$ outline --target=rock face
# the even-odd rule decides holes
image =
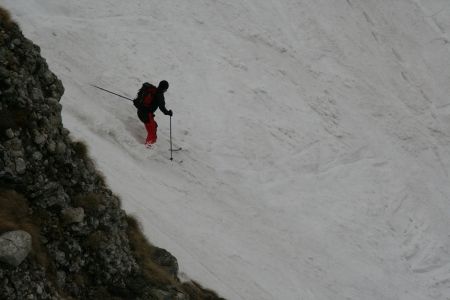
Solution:
[[[31,250],[32,246],[32,242],[31,235],[24,231],[18,230],[7,232],[0,236],[0,261],[4,262],[10,265],[15,267],[19,265],[28,255]]]
[[[177,259],[164,250],[148,245],[140,231],[130,229],[130,219],[120,207],[120,201],[110,190],[86,153],[86,146],[71,139],[69,131],[62,125],[60,100],[64,90],[61,81],[49,70],[46,62],[40,55],[40,48],[24,38],[18,26],[9,20],[8,14],[0,7],[0,235],[0,299],[220,299],[209,291],[205,297],[197,284],[181,283],[177,277],[178,268]]]

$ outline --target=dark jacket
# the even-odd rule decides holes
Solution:
[[[147,123],[149,120],[149,114],[152,114],[153,117],[155,112],[158,108],[166,115],[169,115],[170,113],[165,106],[165,102],[164,93],[158,90],[155,95],[154,95],[151,103],[149,107],[145,107],[141,109],[138,109],[137,113],[138,117],[143,123]]]
[[[153,113],[159,108],[165,115],[169,115],[169,110],[166,109],[165,104],[165,100],[164,93],[159,91],[157,91],[153,99],[149,108],[149,111]]]

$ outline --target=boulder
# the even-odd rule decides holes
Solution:
[[[177,277],[179,268],[177,260],[171,253],[164,249],[163,248],[155,247],[155,249],[153,253],[152,254],[152,258],[154,262],[163,268],[170,274],[175,277]]]
[[[0,261],[1,261],[10,265],[16,267],[27,257],[32,248],[32,239],[30,233],[20,230],[3,233],[0,237]]]

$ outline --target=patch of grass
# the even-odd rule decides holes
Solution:
[[[27,202],[23,197],[14,191],[8,190],[6,191],[0,191],[0,233],[3,233],[7,231],[16,230],[18,224],[28,217],[28,213],[29,209]],[[16,227],[11,229],[10,226]]]
[[[0,7],[0,21],[5,24],[5,26],[9,27],[10,26],[16,23],[12,20],[10,12],[4,8]]]
[[[93,298],[90,299],[106,299],[114,300],[118,300],[122,299],[114,296],[109,292],[107,287],[99,286],[101,287],[94,287],[92,290]]]
[[[89,194],[82,196],[76,197],[74,200],[74,204],[77,206],[82,207],[85,211],[86,213],[91,214],[92,214],[99,210],[99,206],[104,204],[105,202],[104,197],[100,194],[93,193],[89,193]]]
[[[84,246],[91,249],[92,250],[96,250],[102,248],[105,243],[106,243],[108,239],[108,235],[105,231],[97,230],[89,235],[87,239],[84,242]]]
[[[187,294],[188,294],[190,299],[203,300],[225,300],[225,299],[219,296],[218,295],[218,294],[211,290],[203,288],[200,284],[194,281],[188,281],[190,282],[185,282],[181,284],[181,287],[183,291]]]
[[[127,232],[133,253],[138,263],[141,267],[147,280],[152,283],[160,286],[171,285],[175,287],[179,290],[189,295],[190,299],[201,300],[226,300],[220,297],[213,291],[202,287],[199,283],[192,281],[181,283],[160,266],[152,261],[152,254],[157,249],[152,244],[148,242],[141,230],[140,225],[136,218],[131,216],[127,216],[128,227]]]
[[[85,160],[89,159],[88,156],[88,147],[84,142],[80,141],[76,141],[72,143],[72,146],[77,156],[81,159]]]
[[[71,277],[76,285],[80,287],[86,286],[87,276],[85,274],[77,273],[78,274],[71,275]]]
[[[31,216],[27,201],[23,196],[12,190],[0,190],[0,234],[10,231],[21,230],[28,232],[32,237],[32,250],[31,254],[42,267],[47,268],[49,264],[49,261],[47,253],[42,245],[40,238],[40,231],[39,227]]]
[[[0,112],[0,130],[4,131],[5,130],[10,128],[14,128],[16,126],[13,118],[12,115],[4,110],[3,110],[1,111]]]
[[[16,127],[21,127],[21,128],[25,127],[29,124],[30,120],[30,117],[29,112],[23,109],[19,109],[12,112],[13,118],[16,125]]]
[[[19,110],[12,111],[4,110],[0,111],[0,130],[5,130],[10,128],[15,129],[21,127],[26,127],[29,117],[28,113],[24,110],[23,109],[19,109]]]
[[[127,232],[130,242],[131,249],[137,262],[141,267],[145,277],[149,282],[157,286],[162,286],[171,285],[175,286],[178,285],[177,280],[173,277],[166,271],[154,262],[153,263],[151,255],[155,248],[147,241],[141,230],[138,222],[135,218],[131,216],[127,216],[127,221],[128,225]]]
[[[95,182],[98,186],[102,187],[106,187],[107,186],[106,182],[106,178],[103,173],[102,173],[98,170],[96,170],[96,178]]]

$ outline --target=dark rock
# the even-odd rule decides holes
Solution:
[[[61,155],[65,153],[66,149],[66,145],[63,143],[65,142],[59,141],[56,146],[56,153]]]
[[[0,261],[1,261],[15,267],[19,265],[28,255],[31,250],[32,240],[31,235],[24,231],[19,230],[17,231],[12,231],[5,233],[0,236]]]
[[[152,252],[152,257],[153,261],[168,271],[168,273],[175,277],[177,277],[179,268],[177,260],[171,253],[166,250],[161,248],[155,247],[155,249],[153,253]]]
[[[10,128],[6,130],[5,133],[7,137],[11,139],[14,138],[14,133],[12,129]]]
[[[64,221],[64,223],[68,224],[75,223],[79,223],[83,221],[84,219],[85,214],[84,213],[84,209],[80,207],[76,208],[75,208],[70,207],[63,210],[62,213]]]
[[[38,161],[42,160],[43,156],[42,153],[36,151],[35,153],[34,151],[32,158],[33,156],[33,159]]]
[[[34,139],[34,142],[39,145],[43,144],[46,140],[46,137],[45,136],[38,133],[37,133]],[[32,127],[36,127],[38,126],[34,126]]]
[[[22,174],[25,173],[26,168],[26,164],[24,160],[21,158],[17,158],[15,162],[15,167],[16,165],[15,169],[18,174]]]
[[[55,153],[56,149],[56,144],[55,142],[51,140],[51,141],[48,142],[47,149],[50,153]]]

